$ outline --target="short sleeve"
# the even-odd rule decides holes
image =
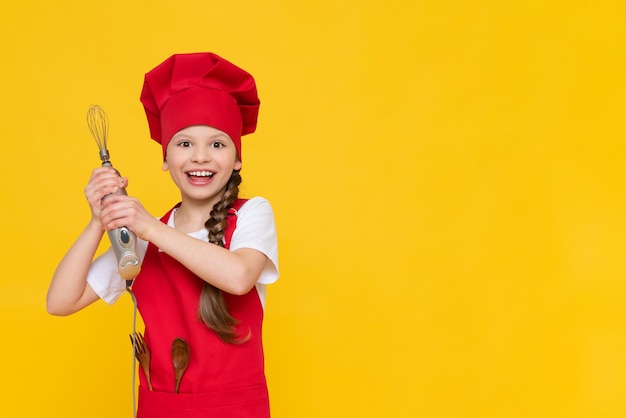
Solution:
[[[87,282],[92,288],[98,296],[108,304],[111,305],[126,291],[126,282],[119,274],[117,266],[117,258],[111,246],[108,250],[94,260],[89,270],[87,277]],[[147,248],[147,242],[137,239],[137,255],[142,259],[145,255]]]
[[[258,280],[259,284],[270,284],[275,282],[279,278],[278,265],[278,256],[277,235],[273,211],[269,202],[265,199],[261,197],[254,197],[242,205],[237,214],[237,226],[233,234],[229,248],[232,251],[243,248],[250,248],[258,251],[266,255],[270,262],[266,264],[265,268]]]

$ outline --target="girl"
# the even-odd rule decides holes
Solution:
[[[137,417],[270,417],[261,335],[266,285],[277,280],[277,243],[273,212],[264,198],[238,199],[238,187],[241,182],[241,136],[255,131],[259,105],[255,82],[250,74],[212,53],[175,54],[146,74],[141,96],[152,138],[161,144],[164,158],[163,167],[180,190],[181,201],[159,220],[149,214],[137,199],[115,192],[129,183],[110,167],[95,168],[84,190],[91,212],[89,223],[57,267],[48,292],[47,309],[53,315],[69,315],[82,309],[100,298],[112,305],[127,287],[117,271],[117,259],[111,249],[91,262],[104,232],[123,226],[130,228],[138,237],[137,251],[142,259],[142,269],[132,285],[145,326],[145,341],[151,357],[148,376],[141,370]],[[171,344],[178,339],[186,340],[190,353],[189,362],[176,394]]]

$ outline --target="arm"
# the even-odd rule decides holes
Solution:
[[[57,267],[52,279],[46,298],[47,310],[51,315],[69,315],[82,309],[97,300],[98,296],[87,283],[86,278],[96,251],[104,233],[104,229],[100,220],[100,209],[102,197],[114,192],[119,188],[125,186],[126,180],[121,178],[113,169],[106,167],[95,169],[85,190],[85,194],[90,206],[92,214],[91,219],[86,227],[65,255]]]
[[[174,258],[205,281],[226,292],[237,295],[243,295],[250,291],[257,281],[268,260],[264,253],[248,248],[243,248],[233,251],[205,242],[182,233],[161,223],[158,230],[153,231],[150,235],[154,243],[162,250]]]
[[[92,220],[87,226],[60,262],[53,276],[47,295],[47,312],[53,315],[68,315],[76,312],[96,301],[99,297],[87,283],[86,277],[93,258],[104,232],[100,224]]]
[[[174,258],[195,274],[205,281],[228,293],[239,295],[247,293],[256,283],[266,265],[270,262],[265,254],[252,248],[242,248],[231,251],[198,239],[181,232],[164,224],[147,213],[136,199],[120,195],[115,195],[107,199],[103,212],[102,221],[109,230],[125,225],[135,232],[139,238],[150,241],[163,251]]]

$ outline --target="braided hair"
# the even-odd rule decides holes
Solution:
[[[238,336],[235,328],[239,321],[231,315],[222,294],[222,290],[208,283],[205,283],[200,296],[198,311],[199,318],[206,326],[214,331],[222,341],[232,344],[239,344],[248,340],[250,336],[243,337]],[[205,226],[208,230],[209,242],[224,248],[223,240],[228,216],[228,211],[231,205],[238,199],[239,189],[242,179],[238,170],[235,170],[231,176],[221,200],[215,204],[210,213],[210,218],[205,222]]]

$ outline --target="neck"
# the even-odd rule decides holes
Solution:
[[[203,203],[192,201],[187,201],[183,200],[180,206],[176,212],[174,222],[177,230],[186,233],[195,232],[204,228],[205,223],[210,217],[210,213],[213,207],[216,202]]]

